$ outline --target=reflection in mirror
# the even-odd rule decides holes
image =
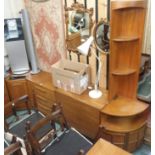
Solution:
[[[66,47],[69,53],[70,61],[71,59],[71,52],[72,52],[76,53],[78,58],[78,62],[80,62],[80,55],[77,49],[77,47],[87,40],[90,36],[91,35],[91,31],[93,24],[92,16],[93,14],[93,8],[88,9],[84,7],[84,5],[77,2],[71,5],[71,7],[66,7],[65,5],[65,12],[66,34]],[[87,61],[88,63],[88,58]],[[89,54],[88,56],[90,56]]]
[[[68,34],[71,35],[72,33],[76,33],[79,32],[81,36],[82,39],[85,39],[89,37],[90,35],[89,27],[90,23],[89,14],[86,12],[81,12],[77,10],[78,11],[69,11],[69,19],[68,30]]]
[[[94,37],[94,41],[96,46],[98,50],[104,53],[108,53],[109,52],[109,48],[110,32],[109,23],[105,22],[102,18],[101,21],[98,23],[97,24],[94,29],[93,35]]]
[[[84,5],[77,2],[71,5],[71,7],[65,7],[65,13],[66,29],[66,39],[67,41],[70,37],[73,38],[72,35],[76,34],[74,33],[79,33],[81,38],[81,42],[80,43],[85,41],[91,34],[91,29],[93,25],[92,18],[93,12],[93,8],[87,9],[84,6]]]

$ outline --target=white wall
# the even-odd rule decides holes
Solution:
[[[4,18],[15,18],[20,17],[19,12],[20,10],[24,8],[24,0],[4,0]]]
[[[151,55],[151,2],[152,1],[148,0],[147,13],[146,13],[145,28],[144,39],[142,53]]]

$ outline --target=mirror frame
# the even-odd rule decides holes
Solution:
[[[34,2],[39,2],[37,3],[41,2],[39,3],[43,2],[50,1],[48,0],[31,0]]]
[[[104,24],[104,25],[108,25],[110,29],[109,23],[110,22],[108,22],[102,18],[101,19],[95,26],[93,30],[93,32],[94,42],[96,47],[100,52],[105,54],[109,54],[109,48],[108,51],[105,52],[103,49],[101,49],[97,42],[97,40],[96,36],[97,30],[99,27],[100,26]],[[109,44],[110,47],[110,38],[108,42]]]
[[[77,11],[87,13],[89,14],[89,19],[90,19],[89,23],[90,21],[89,26],[89,33],[91,36],[91,30],[93,26],[93,19],[92,18],[94,10],[93,8],[88,9],[84,7],[84,5],[77,2],[75,3],[74,3],[70,6],[72,7],[66,7],[65,5],[65,16],[66,30],[66,38],[70,37],[69,36],[68,31],[69,17],[69,12],[67,11]]]

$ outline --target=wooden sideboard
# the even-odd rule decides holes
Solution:
[[[80,95],[79,95],[54,87],[53,85],[51,73],[45,72],[41,72],[35,75],[29,74],[25,79],[11,80],[7,79],[6,84],[11,88],[8,92],[13,91],[12,87],[14,87],[18,90],[19,94],[17,96],[24,92],[24,93],[28,93],[32,107],[36,108],[42,112],[46,115],[51,113],[52,105],[55,103],[60,103],[63,107],[64,114],[66,118],[69,125],[74,127],[80,132],[93,140],[98,133],[99,125],[101,128],[99,136],[122,148],[127,150],[131,152],[137,148],[141,143],[143,141],[145,128],[149,110],[149,105],[143,102],[142,102],[124,97],[119,97],[109,103],[108,98],[108,92],[101,88],[103,94],[101,98],[97,99],[93,99],[88,96],[89,89]],[[10,95],[15,93],[16,92],[11,92]]]
[[[91,99],[88,95],[88,90],[83,93],[83,94],[79,95],[68,92],[63,90],[64,89],[55,88],[52,83],[52,78],[50,73],[45,72],[41,72],[35,75],[30,75],[26,77],[28,88],[28,94],[30,98],[31,102],[33,106],[38,108],[38,110],[42,112],[46,115],[51,112],[51,108],[53,104],[53,103],[58,102],[56,103],[61,103],[63,107],[64,114],[69,124],[70,125],[74,127],[80,132],[89,137],[93,139],[96,136],[100,122],[100,111],[104,106],[107,102],[107,93],[105,90],[101,89],[102,90],[104,95],[99,99]]]

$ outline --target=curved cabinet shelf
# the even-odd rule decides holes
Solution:
[[[112,41],[117,42],[126,42],[135,41],[139,40],[139,37],[135,36],[131,37],[123,36],[121,37],[119,37],[112,39]]]
[[[113,100],[103,108],[102,113],[106,114],[107,115],[118,117],[127,117],[137,115],[143,112],[147,109],[148,109],[149,105],[145,103],[141,102],[140,101],[127,98],[123,97],[118,97],[117,99]]]
[[[119,1],[115,2],[111,5],[113,5],[112,8],[113,6],[113,10],[117,10],[132,9],[136,9],[134,8],[142,9],[146,8],[146,2],[145,2],[142,0],[132,0],[130,1]]]
[[[126,118],[126,121],[122,119],[117,119],[117,118],[106,121],[108,120],[105,120],[105,122],[102,118],[102,123],[104,127],[105,125],[105,128],[107,131],[120,132],[122,133],[129,132],[133,131],[141,127],[146,124],[147,119],[146,115],[143,115],[139,118],[133,119],[133,120],[128,118],[127,120]]]
[[[123,76],[130,75],[136,73],[136,70],[134,69],[117,69],[111,72],[113,74],[111,75],[119,76]]]

